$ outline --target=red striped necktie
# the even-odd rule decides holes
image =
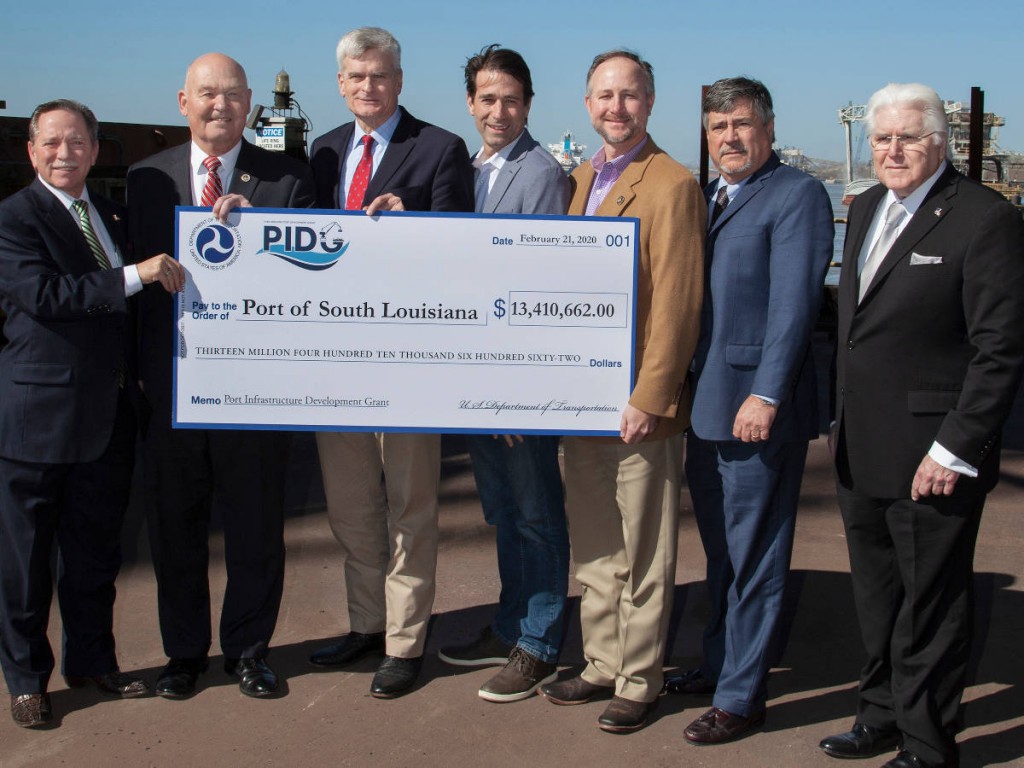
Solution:
[[[208,173],[201,200],[202,207],[212,207],[215,202],[223,193],[221,180],[218,173],[218,169],[222,166],[221,161],[215,156],[209,156],[203,161],[203,165],[207,168]]]

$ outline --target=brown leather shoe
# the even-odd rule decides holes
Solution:
[[[49,696],[45,693],[34,693],[32,694],[11,695],[11,713],[14,723],[21,727],[30,728],[44,726],[52,720],[52,711]]]
[[[765,719],[765,712],[749,717],[744,717],[727,712],[716,707],[712,707],[689,725],[684,731],[684,738],[689,742],[696,745],[712,745],[732,741],[748,734],[763,724]]]
[[[103,692],[123,698],[136,698],[150,695],[150,687],[143,679],[125,674],[119,671],[115,671],[104,675],[83,677],[69,675],[65,675],[65,681],[69,688],[80,688],[93,685]]]
[[[576,676],[563,681],[558,681],[544,685],[540,689],[542,695],[553,704],[562,705],[576,705],[585,703],[598,696],[613,694],[614,686],[603,686],[590,683],[580,676]]]
[[[657,705],[657,699],[651,702],[637,702],[617,696],[614,697],[598,720],[598,725],[602,730],[612,733],[629,733],[640,729],[646,725],[650,715],[655,709]]]

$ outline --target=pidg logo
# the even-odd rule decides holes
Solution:
[[[237,258],[241,248],[241,238],[237,229],[230,225],[221,223],[212,218],[204,220],[192,230],[189,240],[189,249],[196,262],[210,270],[221,270],[231,265]]]
[[[259,253],[269,253],[303,269],[319,271],[329,268],[339,261],[349,244],[343,239],[341,226],[336,222],[330,222],[318,231],[311,226],[299,225],[267,224],[263,229],[263,246]]]

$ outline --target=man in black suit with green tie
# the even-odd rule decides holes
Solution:
[[[164,254],[127,267],[123,207],[89,191],[84,182],[99,153],[98,122],[89,107],[62,98],[38,106],[30,119],[28,153],[37,176],[30,186],[0,203],[0,301],[7,344],[0,352],[0,658],[11,699],[12,718],[19,727],[38,727],[53,719],[47,688],[55,659],[46,634],[53,587],[49,568],[54,544],[58,545],[57,589],[64,635],[62,669],[68,686],[96,685],[103,692],[126,698],[148,694],[145,681],[119,672],[112,629],[115,580],[121,564],[120,534],[132,476],[139,395],[135,382],[132,296],[146,284],[159,283],[155,290],[175,292],[184,286],[184,271]]]

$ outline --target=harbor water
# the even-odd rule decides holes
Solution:
[[[835,234],[832,263],[826,276],[826,285],[837,286],[839,281],[839,265],[842,260],[843,247],[846,231],[846,223],[835,223]],[[824,183],[825,188],[828,192],[832,206],[834,218],[845,221],[848,215],[848,207],[842,203],[844,183]]]

